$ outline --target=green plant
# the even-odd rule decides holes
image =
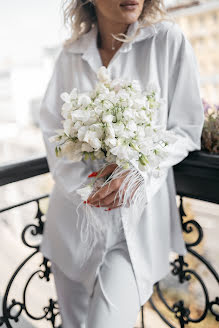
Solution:
[[[213,104],[215,105],[211,105],[207,103],[203,98],[202,100],[204,109],[205,117],[204,125],[203,127],[201,139],[201,150],[207,151],[208,152],[212,154],[219,154],[219,105]]]

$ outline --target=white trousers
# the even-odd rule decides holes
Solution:
[[[116,223],[120,225],[113,229],[114,222],[112,221],[108,228],[104,240],[104,244],[99,244],[103,249],[102,258],[95,269],[95,274],[93,280],[89,277],[89,286],[81,281],[74,281],[65,275],[62,269],[56,263],[52,262],[51,270],[53,272],[61,317],[62,321],[62,328],[133,328],[137,320],[137,317],[140,310],[140,301],[134,273],[130,258],[124,233],[121,221]]]

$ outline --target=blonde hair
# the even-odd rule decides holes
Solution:
[[[91,29],[93,24],[97,21],[97,15],[96,17],[95,7],[90,0],[63,0],[62,8],[63,12],[64,20],[64,25],[68,28],[70,27],[71,34],[70,38],[64,41],[63,46],[66,47],[70,45],[82,35],[86,33]],[[141,28],[145,27],[164,20],[175,21],[168,13],[165,7],[163,0],[145,0],[142,11],[138,19],[139,25],[134,35],[128,36],[126,34],[120,33],[116,35],[112,34],[115,39],[122,42],[129,42],[133,40],[139,33]]]

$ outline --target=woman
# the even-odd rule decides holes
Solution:
[[[56,61],[54,70],[41,105],[40,122],[47,152],[48,164],[55,183],[50,199],[41,250],[44,255],[51,260],[55,281],[63,328],[77,327],[96,328],[123,328],[134,327],[140,307],[148,300],[153,291],[153,284],[164,277],[169,271],[169,251],[174,251],[182,255],[186,255],[186,248],[183,239],[179,214],[176,204],[176,193],[172,166],[180,162],[192,151],[200,149],[200,141],[204,118],[203,108],[200,93],[198,65],[191,45],[178,25],[170,20],[165,20],[165,9],[162,1],[154,0],[138,0],[134,1],[122,0],[102,0],[90,1],[74,0],[69,2],[65,8],[65,19],[70,23],[72,35],[62,48]],[[60,110],[63,103],[59,95],[65,91],[70,92],[74,86],[82,92],[92,90],[97,81],[96,72],[101,65],[106,66],[112,78],[120,77],[140,80],[143,89],[152,79],[160,86],[161,96],[167,100],[158,116],[158,122],[177,134],[177,142],[167,158],[159,165],[163,173],[159,178],[143,175],[147,203],[141,215],[141,219],[137,225],[128,208],[113,202],[113,197],[123,181],[119,179],[107,189],[100,188],[95,197],[88,199],[98,215],[105,221],[107,228],[99,239],[85,265],[81,269],[79,262],[85,251],[76,222],[76,213],[77,203],[76,190],[89,181],[88,175],[93,171],[98,171],[98,161],[83,161],[74,164],[69,160],[56,157],[53,144],[49,143],[49,138],[54,135],[56,129],[62,128]],[[107,175],[116,168],[110,164],[102,174]],[[107,207],[113,210],[106,211]]]

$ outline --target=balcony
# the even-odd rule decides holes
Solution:
[[[182,327],[197,327],[216,328],[219,320],[219,278],[215,268],[217,263],[208,255],[203,254],[204,231],[198,219],[189,217],[186,213],[184,202],[186,198],[190,198],[208,202],[219,205],[219,155],[211,155],[202,151],[192,153],[178,165],[174,166],[174,171],[180,215],[188,253],[185,257],[175,254],[170,260],[170,275],[168,279],[168,285],[172,282],[171,289],[173,293],[169,294],[170,288],[164,286],[164,280],[154,284],[154,292],[148,303],[141,307],[139,323],[136,327],[149,327],[144,320],[145,307],[149,306],[164,325],[174,328]],[[29,297],[34,298],[35,294],[30,292],[33,281],[41,286],[40,280],[45,282],[49,291],[52,275],[50,268],[50,261],[39,253],[40,237],[42,236],[45,219],[41,204],[42,200],[48,200],[49,194],[44,194],[39,197],[27,200],[17,204],[13,204],[9,207],[0,209],[1,214],[12,211],[16,208],[22,208],[22,211],[31,203],[36,205],[36,212],[32,214],[31,223],[22,227],[21,242],[26,249],[27,256],[18,265],[14,267],[13,272],[5,272],[4,261],[1,265],[1,275],[7,275],[7,283],[3,288],[2,311],[0,315],[0,326],[9,328],[14,327],[61,327],[58,302],[52,295],[48,299],[40,298],[37,309],[29,307]],[[49,170],[46,158],[44,157],[0,167],[0,187],[6,185],[46,174]],[[188,298],[195,297],[194,285],[200,289],[198,306],[188,302]],[[200,273],[198,262],[203,268]],[[14,290],[16,290],[16,297],[12,297]],[[39,263],[34,260],[38,255]],[[16,249],[10,249],[12,254]],[[22,322],[26,317],[26,324]],[[156,328],[153,322],[151,327]],[[31,265],[26,268],[27,263]],[[206,276],[211,277],[206,280]]]

